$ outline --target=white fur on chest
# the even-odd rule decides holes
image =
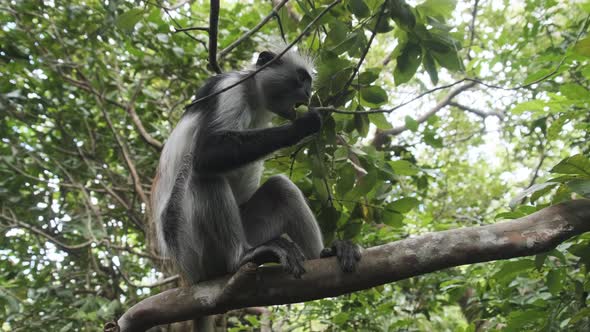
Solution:
[[[258,188],[260,184],[260,180],[263,172],[263,161],[258,161],[240,168],[229,173],[226,176],[238,205],[240,205],[248,201]]]

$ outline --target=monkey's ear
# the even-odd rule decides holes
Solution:
[[[259,56],[255,66],[258,66],[259,67],[264,65],[273,59],[276,55],[275,53],[268,51],[264,51],[259,54]]]

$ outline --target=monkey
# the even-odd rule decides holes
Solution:
[[[342,271],[353,271],[360,258],[360,247],[347,241],[334,241],[331,247],[324,248],[321,232],[316,220],[302,193],[290,179],[282,174],[273,176],[260,186],[264,157],[280,149],[292,146],[321,130],[322,122],[320,114],[312,110],[297,118],[295,108],[310,101],[314,73],[311,60],[291,49],[265,68],[235,87],[188,106],[164,146],[160,158],[152,195],[157,237],[163,255],[172,259],[192,284],[234,272],[246,262],[261,263],[278,262],[286,272],[299,279],[304,273],[303,260],[337,255]],[[215,93],[237,82],[274,59],[278,55],[270,51],[262,51],[254,66],[246,70],[223,73],[209,78],[196,93],[197,100]],[[275,115],[287,120],[288,124],[269,128],[270,119]]]

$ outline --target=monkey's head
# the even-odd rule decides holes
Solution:
[[[295,107],[309,103],[312,88],[313,66],[310,60],[294,51],[288,51],[279,59],[274,62],[268,67],[264,69],[255,76],[256,78],[259,95],[263,96],[261,101],[266,109],[284,118],[292,120],[296,117]],[[258,68],[270,62],[276,55],[274,52],[264,51],[260,53],[255,66]]]

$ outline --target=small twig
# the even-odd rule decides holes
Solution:
[[[278,54],[271,60],[264,65],[259,67],[233,84],[226,87],[208,95],[193,101],[184,108],[188,108],[198,103],[213,97],[229,90],[237,86],[246,81],[254,76],[259,72],[272,65],[277,61],[296,44],[303,38],[315,23],[329,11],[333,7],[341,2],[341,0],[336,0],[329,5],[315,18],[310,22],[298,36],[290,44],[285,47],[285,49]]]
[[[219,13],[220,7],[219,0],[211,0],[210,3],[211,9],[210,7],[209,30],[209,64],[212,70],[218,74],[223,73],[217,61],[217,41],[218,33]]]
[[[167,15],[175,25],[176,25],[175,30],[182,30],[184,29],[178,21],[170,14],[169,10],[170,9],[165,7],[159,6],[160,8],[164,10]],[[207,50],[208,48],[206,43],[190,34],[187,30],[183,30],[185,31],[180,31],[190,38],[199,43]]]
[[[265,17],[253,28],[247,32],[239,38],[224,49],[219,52],[219,58],[223,58],[241,43],[247,39],[252,35],[259,30],[274,17],[278,16],[278,12],[289,0],[283,0],[273,8],[270,14]]]
[[[61,241],[55,237],[49,234],[44,231],[26,223],[18,220],[14,219],[14,217],[8,217],[4,215],[0,215],[0,219],[1,218],[12,223],[13,224],[7,225],[10,227],[27,229],[35,234],[44,238],[54,244],[58,247],[67,252],[78,250],[85,248],[89,246],[96,241],[92,239],[81,243],[75,244],[67,244]]]
[[[128,149],[126,145],[121,138],[114,126],[108,113],[105,109],[102,96],[96,96],[98,106],[100,107],[107,125],[110,129],[122,155],[124,159],[133,181],[134,187],[136,192],[140,197],[143,203],[145,204],[147,213],[149,216],[150,203],[142,187],[142,183],[136,168],[134,162],[131,157]]]
[[[287,43],[287,39],[286,38],[285,33],[280,16],[278,13],[275,13],[275,17],[280,30],[282,41],[285,43]]]
[[[178,28],[174,27],[175,30],[174,33],[190,31],[195,31],[195,30],[199,31],[203,31],[208,32],[210,31],[208,27],[194,27],[182,28]]]
[[[416,118],[415,121],[419,124],[424,122],[439,111],[449,104],[451,100],[461,93],[471,88],[477,84],[474,82],[469,82],[451,91],[447,95],[431,109],[427,112]],[[380,134],[383,135],[390,135],[395,136],[408,129],[405,124],[388,130],[381,131]]]
[[[148,133],[140,119],[135,109],[135,102],[143,84],[143,81],[140,80],[133,95],[126,108],[125,108],[127,112],[130,116],[132,121],[135,125],[140,135],[146,143],[147,143],[158,150],[162,149],[163,145],[161,142],[154,138]]]
[[[119,274],[128,285],[133,287],[136,288],[153,288],[165,285],[176,281],[180,279],[180,275],[175,275],[165,278],[159,280],[151,284],[147,284],[143,285],[139,284],[136,284],[129,279],[121,269],[121,268],[115,265],[114,265]]]
[[[467,81],[469,79],[462,79],[453,83],[437,87],[426,91],[413,98],[390,109],[377,109],[365,111],[349,111],[336,109],[332,107],[313,107],[314,110],[321,111],[337,113],[342,114],[363,114],[386,113],[391,113],[398,109],[407,105],[425,96],[434,92],[452,87],[463,82]]]
[[[503,114],[499,112],[492,112],[494,111],[487,112],[467,106],[453,101],[449,101],[449,106],[457,107],[458,108],[465,111],[472,113],[481,117],[484,118],[491,116],[493,116],[498,117],[501,121],[504,117],[504,114]]]
[[[475,23],[477,15],[479,0],[475,0],[474,5],[472,12],[472,19],[469,27],[470,33],[470,42],[466,53],[468,58],[471,59],[470,52],[473,45],[474,40],[475,36]]]

